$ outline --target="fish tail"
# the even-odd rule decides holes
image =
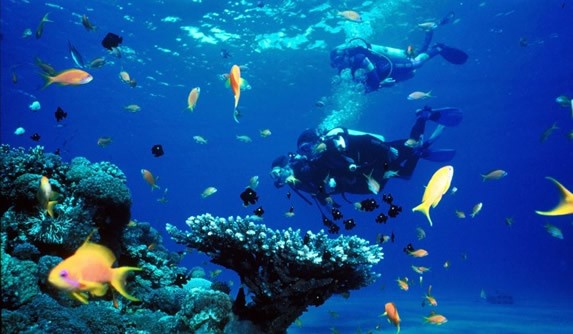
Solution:
[[[54,83],[54,78],[48,74],[47,73],[43,73],[40,75],[42,75],[45,81],[45,85],[42,88],[42,90],[46,88],[52,84]]]
[[[396,334],[399,334],[400,332],[400,324],[397,324],[397,330]]]
[[[430,225],[431,226],[433,226],[433,224],[429,214],[430,203],[422,202],[422,203],[411,210],[414,212],[420,212],[424,214],[427,218]]]
[[[129,295],[125,289],[125,281],[127,274],[131,271],[140,271],[143,269],[136,267],[121,267],[119,268],[112,269],[112,278],[110,283],[122,296],[131,301],[137,302],[140,300],[130,295]]]
[[[54,216],[54,214],[53,210],[56,203],[57,205],[57,201],[48,201],[46,205],[46,211],[51,218],[55,217]]]

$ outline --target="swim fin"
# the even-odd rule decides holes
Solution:
[[[447,61],[453,64],[455,64],[459,65],[463,64],[467,61],[468,57],[466,53],[459,49],[449,47],[443,44],[439,44],[438,46],[440,49],[440,55]]]
[[[417,152],[418,156],[423,159],[435,162],[446,162],[452,160],[455,155],[456,150],[452,149],[441,149],[433,150],[426,148]]]
[[[451,10],[439,23],[439,25],[443,25],[448,24],[453,22],[455,18],[455,13],[452,11]]]
[[[442,125],[450,127],[459,125],[463,119],[463,115],[462,111],[456,108],[448,107],[433,109],[427,106],[423,108],[416,111],[416,115],[425,119],[427,119]]]
[[[451,127],[459,125],[463,119],[463,115],[462,111],[456,108],[446,107],[445,108],[433,109],[430,114],[429,120],[433,121],[444,126]]]

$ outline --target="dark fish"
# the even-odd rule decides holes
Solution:
[[[263,1],[257,1],[256,6],[259,8],[263,8],[265,4],[264,3]]]
[[[288,212],[290,213],[294,213],[294,206],[292,206],[290,207]]]
[[[35,133],[31,136],[29,137],[34,141],[38,142],[41,138],[41,136],[37,133]]]
[[[259,217],[262,217],[264,213],[264,210],[262,206],[259,207],[253,211],[254,214]]]
[[[86,15],[82,15],[82,24],[87,31],[94,31],[96,28],[96,26],[95,26],[91,23]]]
[[[395,240],[395,236],[394,232],[392,232],[390,237],[391,239],[391,241],[393,244]]]
[[[54,152],[54,154],[59,156],[61,152],[60,153],[60,148],[57,148]]]
[[[335,220],[335,221],[343,218],[343,213],[342,215],[341,211],[336,208],[332,208],[331,214],[332,213],[333,220]]]
[[[289,190],[287,193],[287,199],[290,199],[291,198],[291,194]]]
[[[361,209],[367,212],[369,212],[373,211],[379,207],[379,206],[375,199],[368,199],[361,201],[360,204]]]
[[[401,211],[402,213],[402,207],[392,204],[391,205],[388,211],[388,216],[392,217],[390,218],[395,218]]]
[[[55,117],[57,121],[58,122],[59,122],[66,118],[68,114],[62,108],[58,106],[58,107],[55,113]]]
[[[249,206],[247,205],[251,204],[253,205],[257,203],[258,197],[256,193],[252,188],[248,187],[240,194],[240,197],[244,204],[244,206]]]
[[[383,200],[385,203],[392,204],[393,202],[393,198],[391,194],[384,194],[383,196]]]
[[[343,223],[346,230],[350,230],[354,228],[356,225],[354,219],[350,218],[351,219],[344,220]]]
[[[46,74],[53,76],[57,75],[57,73],[53,66],[47,63],[45,63],[38,57],[36,57],[35,60],[35,64]]]
[[[46,13],[43,17],[39,24],[38,28],[36,30],[35,35],[36,39],[38,39],[42,37],[44,28],[44,24],[47,22],[52,22],[54,21],[50,21],[48,18],[49,13]]]
[[[384,213],[381,213],[376,217],[375,222],[380,224],[381,223],[386,223],[388,218]]]
[[[328,228],[328,233],[335,234],[336,234],[339,232],[340,228],[339,226],[335,224],[332,220],[328,219],[323,213],[322,217],[322,221],[324,225]]]
[[[232,56],[229,51],[225,49],[221,49],[221,52],[220,53],[222,58],[227,59],[232,57]]]
[[[415,250],[412,244],[410,243],[403,249],[404,251],[404,252],[409,254],[410,253],[415,251]]]
[[[151,151],[155,158],[156,157],[160,157],[164,155],[164,151],[162,146],[161,144],[157,144],[152,146]]]
[[[123,38],[113,33],[108,33],[104,38],[101,43],[103,47],[111,51],[113,48],[117,48],[122,42]]]
[[[68,41],[68,44],[70,55],[77,66],[81,68],[84,68],[85,66],[83,58],[76,48],[72,45],[70,41]]]

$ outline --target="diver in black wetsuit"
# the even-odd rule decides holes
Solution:
[[[409,138],[388,142],[380,135],[342,128],[334,128],[321,135],[313,129],[306,130],[299,136],[297,153],[292,153],[287,156],[281,156],[273,161],[271,175],[277,188],[287,184],[300,195],[300,191],[310,194],[322,203],[332,194],[367,194],[373,191],[369,185],[368,178],[376,180],[382,189],[387,181],[393,177],[406,179],[410,178],[420,158],[435,161],[450,161],[456,152],[450,149],[431,150],[430,146],[440,134],[444,126],[457,126],[462,120],[462,112],[455,108],[432,109],[428,107],[416,111],[417,117]],[[435,122],[439,125],[428,140],[422,139],[427,119]]]
[[[427,32],[423,45],[416,51],[410,46],[406,50],[388,47],[369,43],[361,38],[355,38],[342,45],[337,46],[330,54],[331,66],[338,69],[339,73],[345,69],[349,69],[355,81],[363,83],[367,93],[377,90],[382,87],[389,86],[413,77],[416,69],[421,67],[428,60],[439,54],[450,63],[457,64],[462,64],[466,62],[468,57],[463,51],[440,44],[430,45],[433,36],[433,32],[437,27],[452,22],[455,14],[450,13],[439,22],[429,22],[418,25]]]

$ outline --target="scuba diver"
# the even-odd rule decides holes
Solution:
[[[338,46],[330,53],[331,66],[338,69],[339,74],[346,69],[350,69],[353,80],[364,84],[366,94],[383,87],[391,86],[398,82],[413,78],[416,69],[420,67],[430,59],[439,54],[447,61],[453,64],[464,64],[469,56],[463,51],[439,43],[430,47],[434,30],[438,27],[452,22],[455,14],[451,12],[439,22],[427,22],[417,25],[426,32],[424,43],[417,51],[411,45],[405,50],[369,43],[361,38],[354,38],[344,44]]]
[[[358,194],[378,193],[390,178],[396,177],[404,179],[410,178],[420,158],[432,161],[442,162],[451,160],[455,154],[455,150],[451,149],[431,150],[430,146],[440,135],[444,127],[457,126],[462,120],[462,112],[455,108],[445,108],[435,109],[425,107],[416,111],[416,122],[411,130],[409,138],[387,142],[383,136],[344,128],[334,128],[321,135],[313,129],[307,129],[299,137],[297,143],[297,152],[279,157],[273,161],[271,175],[277,188],[288,185],[308,203],[313,203],[300,192],[308,193],[322,204],[330,203],[335,205],[330,195],[347,193]],[[427,119],[439,124],[426,141],[423,136]]]

